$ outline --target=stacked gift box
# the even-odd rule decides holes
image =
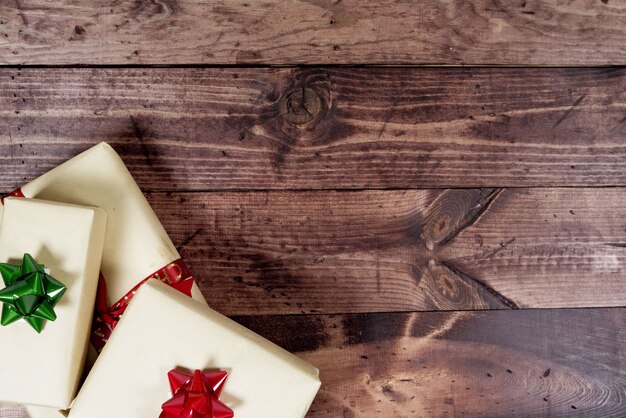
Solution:
[[[5,360],[0,381],[0,400],[25,404],[32,418],[143,418],[150,417],[171,418],[304,418],[320,386],[317,369],[209,308],[188,269],[123,162],[110,146],[103,142],[18,189],[0,205],[0,271],[4,284],[0,296],[3,307],[0,331],[0,354]]]

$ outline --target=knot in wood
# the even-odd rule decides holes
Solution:
[[[319,115],[322,108],[322,101],[320,95],[313,89],[309,87],[298,87],[289,91],[281,97],[279,104],[279,109],[280,113],[285,119],[288,122],[295,125],[302,125],[311,122]]]

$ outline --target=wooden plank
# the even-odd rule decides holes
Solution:
[[[389,418],[430,417],[617,417],[626,415],[626,333],[623,326],[626,320],[626,309],[588,309],[584,310],[543,310],[431,313],[395,313],[311,316],[245,317],[238,321],[299,355],[319,368],[323,386],[307,417]]]
[[[378,69],[332,68],[280,69],[4,69],[0,70],[0,190],[8,190],[49,169],[98,141],[110,141],[119,151],[144,190],[323,189],[558,186],[626,186],[626,68],[575,69],[436,69],[382,68]]]
[[[260,314],[369,312],[607,306],[626,306],[626,194],[623,188],[540,189],[475,189],[449,190],[264,192],[152,193],[147,197],[197,277],[201,288],[213,307],[229,315]]]
[[[425,0],[406,2],[387,0],[327,0],[207,1],[179,0],[100,2],[65,1],[52,3],[42,0],[18,0],[0,3],[0,63],[5,64],[298,64],[396,64],[613,65],[626,63],[626,3],[620,0],[586,1],[563,1]]]

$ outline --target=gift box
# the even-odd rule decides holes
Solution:
[[[101,270],[106,281],[109,307],[123,298],[137,283],[181,258],[178,252],[146,199],[118,154],[106,143],[100,143],[55,168],[13,192],[14,195],[73,204],[100,207],[108,213],[108,221]],[[197,286],[193,286],[192,295],[197,300],[204,300]]]
[[[108,213],[108,219],[101,270],[106,286],[106,295],[100,292],[98,300],[100,314],[93,335],[94,343],[100,350],[138,284],[151,276],[166,281],[177,281],[184,286],[190,285],[192,298],[206,304],[200,291],[190,278],[190,274],[182,261],[178,252],[130,173],[117,153],[107,143],[101,143],[82,153],[18,189],[11,195],[100,207]],[[32,418],[62,418],[62,414],[37,408],[27,407]]]
[[[93,312],[106,226],[106,213],[100,209],[29,199],[6,199],[0,227],[0,263],[0,270],[5,286],[0,292],[3,325],[0,329],[0,357],[2,361],[0,385],[0,400],[40,405],[61,409],[68,407],[76,394],[88,345],[91,323],[84,318],[90,318]]]
[[[217,417],[231,417],[225,408],[232,410],[236,418],[301,418],[305,416],[320,386],[317,369],[249,330],[205,306],[186,297],[155,280],[151,280],[138,291],[87,378],[69,413],[69,418],[111,418],[178,417],[179,410],[191,407],[181,400],[186,395],[188,401],[195,399],[199,408],[213,402]],[[175,410],[171,415],[161,410],[164,403]],[[197,401],[210,394],[210,401]],[[199,414],[186,416],[213,417],[208,415]]]

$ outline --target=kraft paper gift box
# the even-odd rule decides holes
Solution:
[[[232,410],[235,418],[301,418],[305,416],[320,386],[317,369],[249,330],[202,304],[188,298],[156,280],[151,280],[138,291],[91,371],[80,391],[69,414],[69,418],[136,418],[159,417],[164,403],[172,396],[167,373],[174,369],[185,371],[227,371],[228,375],[219,400]]]
[[[101,270],[106,282],[108,307],[120,300],[139,282],[161,269],[180,259],[180,255],[130,173],[117,153],[107,143],[100,143],[18,189],[15,195],[61,202],[100,207],[108,213],[108,219]],[[26,406],[32,418],[61,418],[63,414],[35,407]],[[207,304],[198,288],[194,283],[191,293],[193,298]]]
[[[108,213],[108,221],[101,270],[106,280],[109,304],[113,304],[129,292],[138,282],[174,261],[180,259],[180,255],[130,173],[117,153],[106,143],[100,143],[55,168],[20,188],[17,194],[27,197],[73,204],[100,207]],[[194,286],[193,297],[198,300],[204,300],[198,288]]]
[[[106,225],[106,213],[100,209],[35,200],[10,198],[6,199],[0,227],[0,262],[19,266],[26,252],[32,255],[37,264],[43,264],[48,274],[66,286],[66,291],[53,307],[57,319],[45,321],[39,334],[23,318],[0,328],[0,357],[2,361],[0,376],[0,400],[41,405],[62,409],[68,407],[76,394],[88,346],[91,322],[84,319],[92,316],[97,286]],[[45,278],[42,285],[46,294],[58,288]],[[3,310],[9,305],[3,300]],[[40,299],[36,306],[43,306]]]

